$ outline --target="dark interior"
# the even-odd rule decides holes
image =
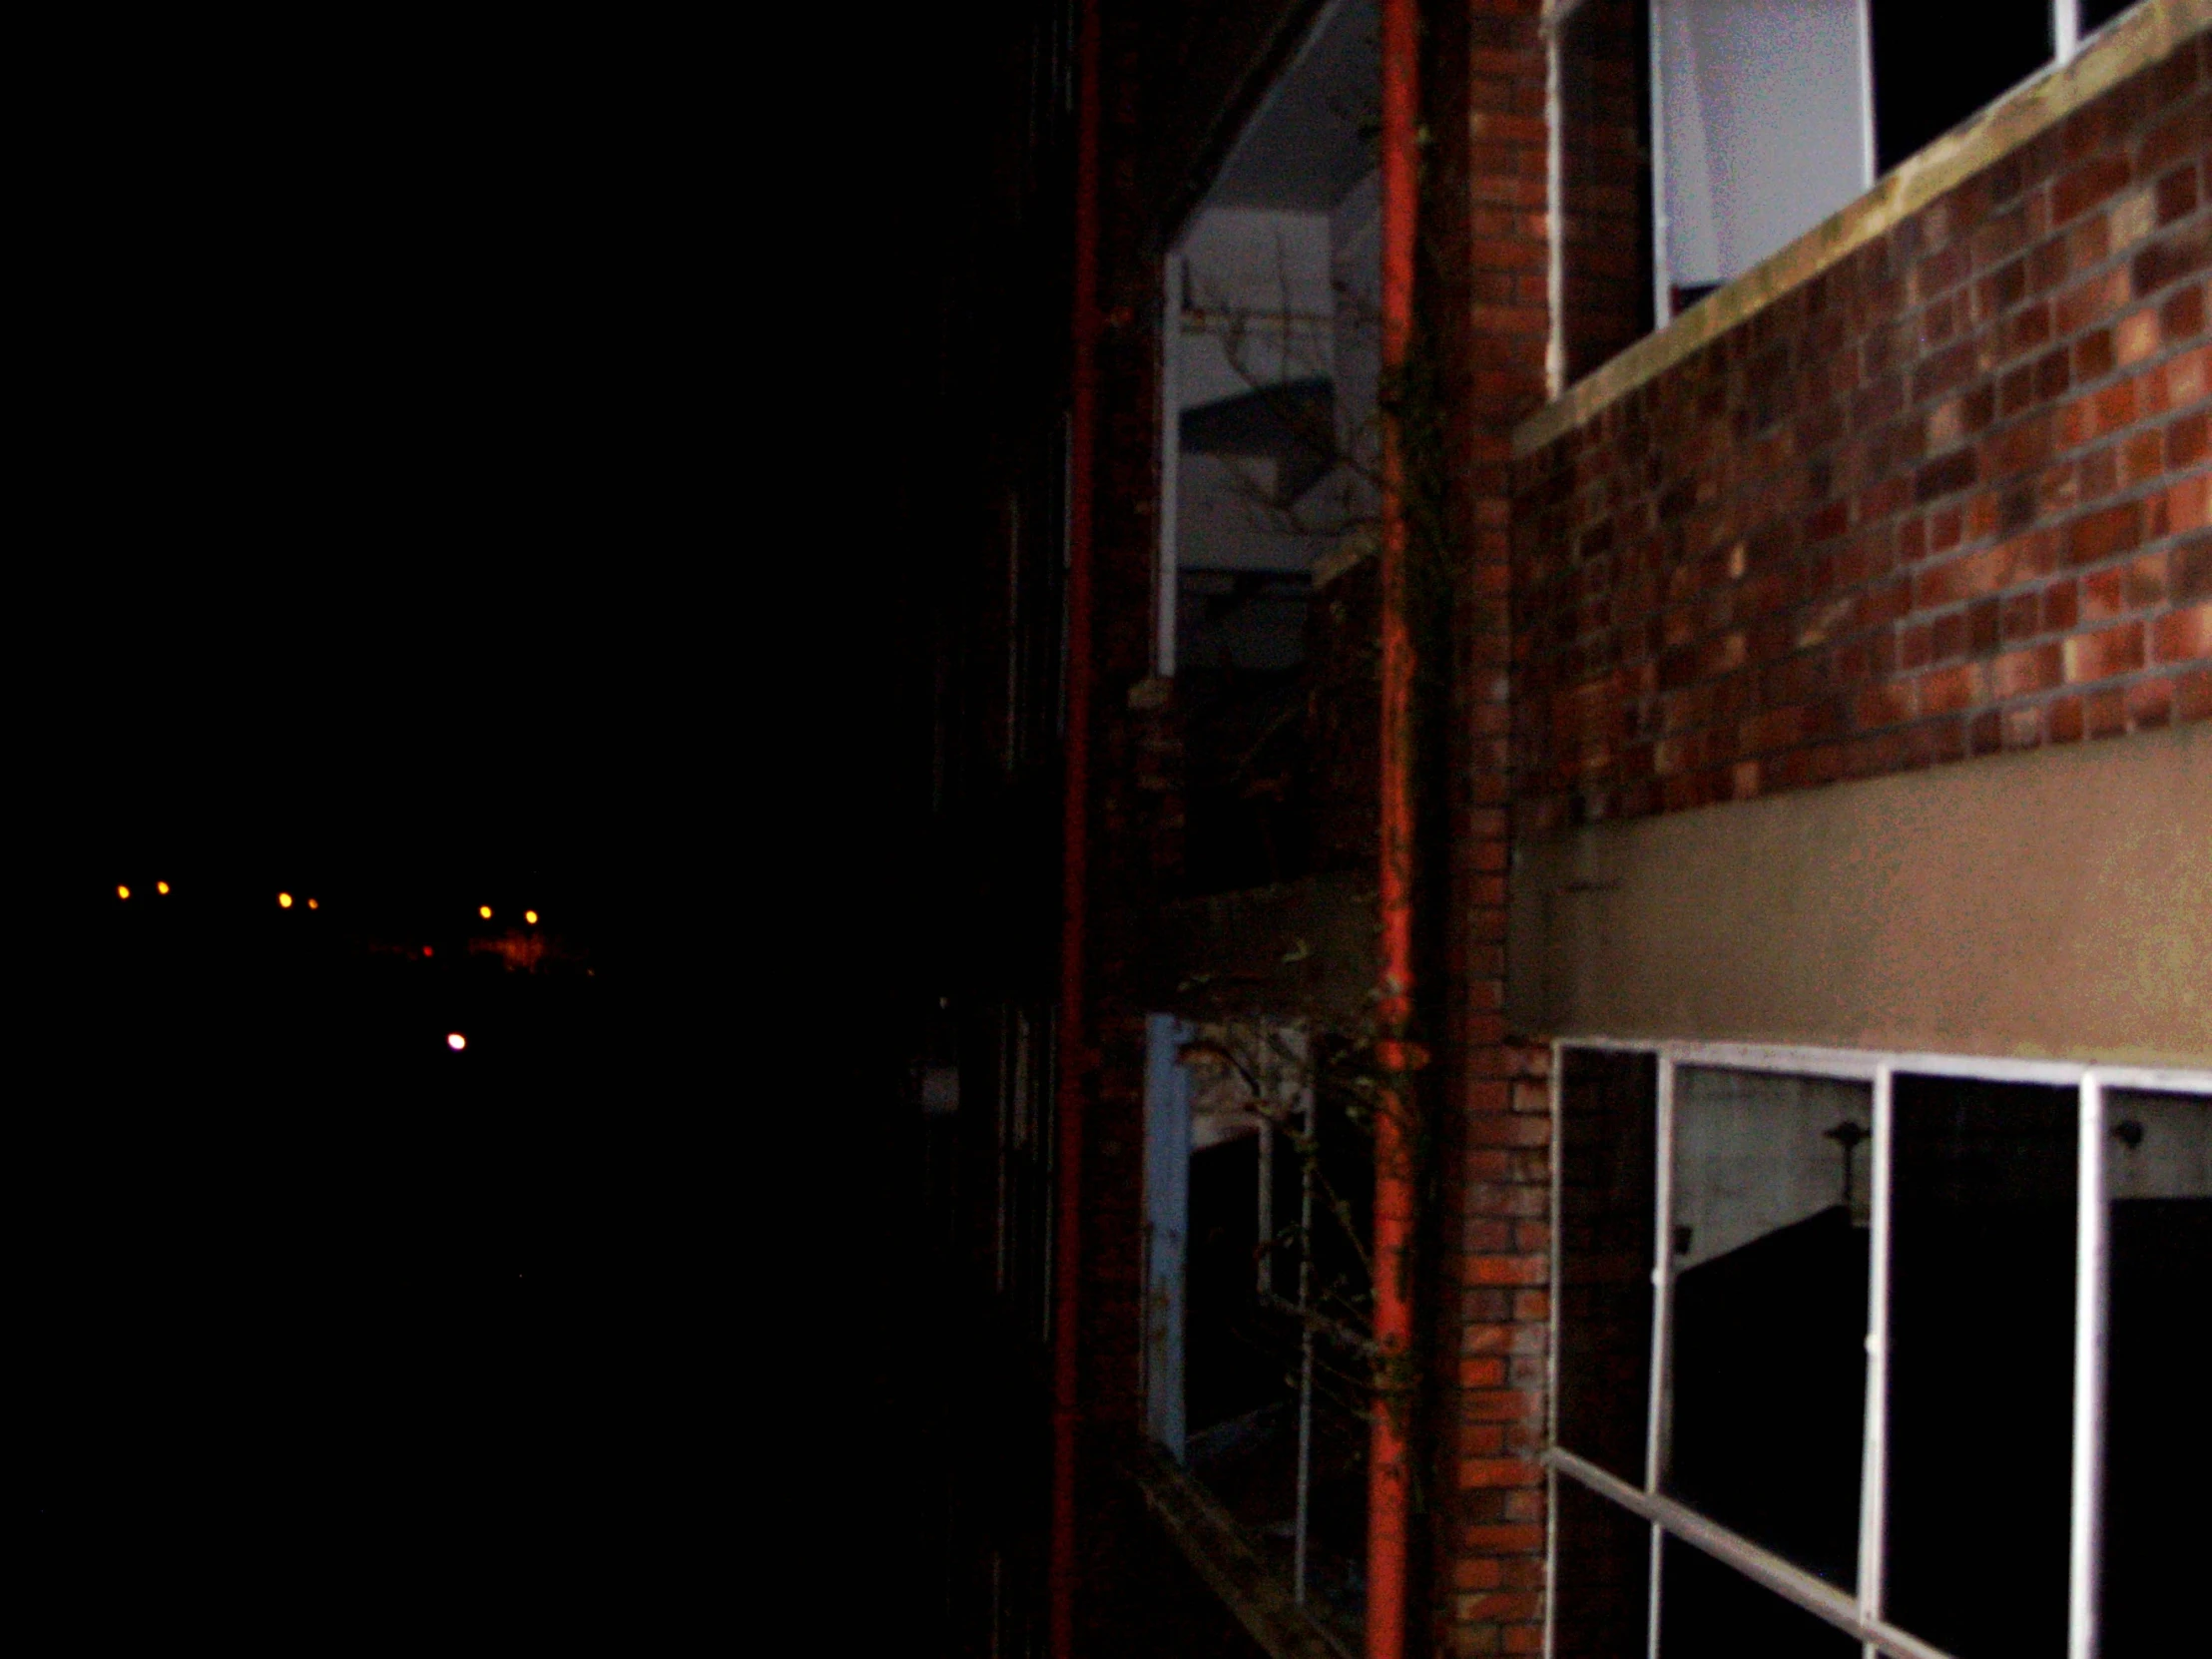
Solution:
[[[1891,1621],[1964,1659],[2032,1659],[2063,1654],[2066,1645],[2078,1094],[2075,1089],[1903,1075],[1895,1081],[1885,1601]]]

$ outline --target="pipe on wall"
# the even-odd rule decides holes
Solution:
[[[1415,1056],[1405,1037],[1412,1013],[1413,732],[1414,641],[1409,626],[1404,431],[1384,396],[1381,568],[1382,607],[1381,683],[1379,1057],[1386,1082],[1375,1116],[1374,1335],[1384,1381],[1371,1417],[1366,1640],[1367,1659],[1401,1659],[1405,1641],[1408,1538],[1407,1400],[1397,1386],[1412,1335],[1408,1261],[1413,1199],[1406,1117],[1413,1101],[1408,1079]],[[1382,241],[1381,351],[1385,388],[1404,374],[1411,339],[1417,171],[1416,0],[1382,0]]]
[[[1080,1323],[1082,1162],[1085,1094],[1091,1069],[1084,978],[1087,921],[1089,750],[1093,666],[1091,657],[1097,404],[1100,93],[1100,0],[1078,0],[1075,48],[1075,182],[1071,326],[1067,599],[1063,766],[1062,923],[1060,936],[1053,1287],[1053,1399],[1051,1419],[1051,1507],[1048,1552],[1048,1640],[1053,1659],[1073,1659],[1077,1550],[1076,1480],[1080,1405],[1078,1350]]]

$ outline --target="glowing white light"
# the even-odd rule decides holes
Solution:
[[[457,1052],[466,1049],[466,1038],[462,1033],[456,1032],[447,1033],[446,1040],[449,1049]]]

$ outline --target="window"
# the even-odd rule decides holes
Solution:
[[[1253,1018],[1194,1022],[1159,1013],[1148,1020],[1145,1189],[1146,1431],[1216,1497],[1314,1620],[1351,1648],[1362,1640],[1365,1594],[1371,1296],[1366,1266],[1374,1176],[1372,1142],[1330,1069],[1331,1045],[1303,1024]]]
[[[1868,190],[1877,179],[2050,64],[2068,61],[2083,40],[2127,8],[2123,0],[1951,0],[1934,7],[1911,0],[1553,0],[1549,13],[1554,99],[1556,376],[1560,389],[1787,246]]]
[[[1185,884],[1196,892],[1258,886],[1311,872],[1308,645],[1313,597],[1373,526],[1379,453],[1380,183],[1373,148],[1380,107],[1379,19],[1373,0],[1343,0],[1322,9],[1306,42],[1256,110],[1165,261],[1162,295],[1161,484],[1155,671],[1173,682],[1185,751]]]
[[[2200,1506],[2160,1501],[2209,1473],[2201,1398],[2212,1294],[2212,1074],[1693,1044],[1568,1045],[1555,1066],[1556,1185],[1553,1653],[1559,1658],[1765,1654],[2021,1659],[2162,1654],[2193,1617],[2188,1563],[2212,1557]]]

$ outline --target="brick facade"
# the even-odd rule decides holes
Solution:
[[[1657,813],[2212,717],[2212,539],[2206,532],[2207,287],[2212,90],[2203,38],[2076,112],[1521,461],[1515,473],[1516,776],[1529,830]]]

